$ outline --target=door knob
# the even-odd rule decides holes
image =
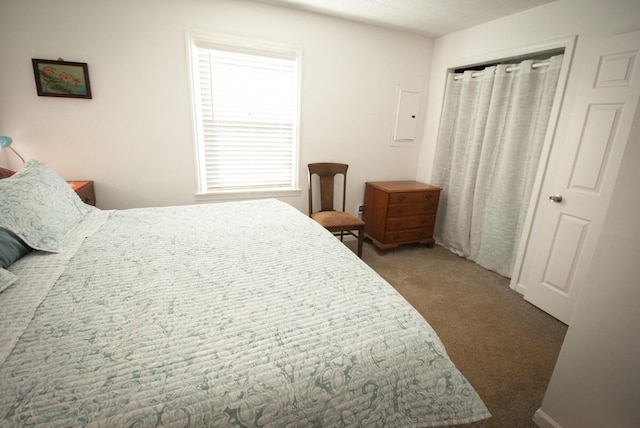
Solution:
[[[563,197],[561,195],[557,194],[555,195],[549,196],[549,200],[555,203],[560,203],[563,199]]]

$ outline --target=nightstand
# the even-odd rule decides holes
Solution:
[[[11,176],[17,172],[15,171],[1,167],[0,168],[0,179],[7,178]]]
[[[84,203],[94,206],[96,205],[96,200],[94,186],[94,181],[68,181],[68,183],[71,187],[78,195]]]

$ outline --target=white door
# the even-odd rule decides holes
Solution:
[[[530,234],[530,244],[524,257],[522,271],[527,275],[519,280],[526,286],[525,299],[565,323],[569,323],[588,271],[613,189],[640,95],[640,31],[609,38],[593,44],[581,64],[574,63],[573,73],[579,73],[578,89],[564,141],[554,143],[554,150],[562,150],[553,171],[548,171],[543,182]]]

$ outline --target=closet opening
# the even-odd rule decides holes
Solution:
[[[503,276],[514,279],[519,273],[543,176],[545,172],[565,85],[574,42],[573,37],[542,49],[528,50],[449,67],[441,116],[431,182],[443,189],[434,236],[438,243],[451,251]]]

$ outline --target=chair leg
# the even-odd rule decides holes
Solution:
[[[357,253],[358,257],[362,258],[362,254],[363,238],[363,229],[358,229],[358,246]]]

